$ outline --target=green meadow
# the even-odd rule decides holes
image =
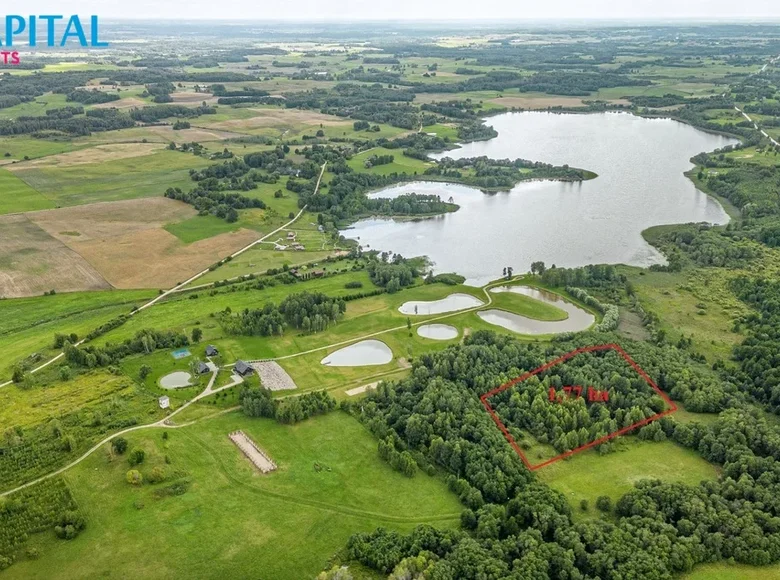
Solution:
[[[3,168],[0,168],[0,215],[5,214],[32,211],[44,209],[55,207],[53,202],[31,187],[15,174]]]
[[[393,470],[378,457],[376,439],[355,419],[339,411],[289,426],[269,420],[247,418],[237,412],[205,420],[186,428],[165,430],[153,429],[127,435],[131,448],[142,447],[147,455],[139,470],[147,477],[156,466],[166,475],[163,482],[132,487],[124,478],[129,467],[126,459],[100,450],[64,476],[89,525],[73,542],[57,541],[51,533],[36,535],[26,544],[40,548],[38,560],[23,559],[2,574],[9,579],[106,578],[124,579],[129,576],[164,579],[185,576],[204,579],[228,577],[290,579],[313,578],[344,545],[351,534],[381,526],[406,533],[421,522],[443,527],[458,526],[461,506],[440,477],[430,477],[420,472],[410,479]],[[241,428],[278,464],[278,470],[261,476],[228,438],[228,433]],[[170,486],[178,483],[185,493],[171,496]]]
[[[205,167],[211,163],[207,160],[188,153],[162,150],[150,155],[73,166],[28,168],[17,171],[17,175],[31,187],[47,196],[58,206],[71,206],[106,201],[114,201],[162,195],[168,187],[179,187],[185,190],[193,188],[188,169]],[[90,188],[84,188],[85,181],[90,182]]]

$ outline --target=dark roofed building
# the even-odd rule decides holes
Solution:
[[[208,345],[205,350],[206,357],[207,356],[214,356],[218,355],[219,351],[216,347],[212,345]]]
[[[252,367],[243,361],[241,359],[235,363],[234,368],[234,372],[239,375],[243,377],[248,375],[252,373],[253,371]]]
[[[202,362],[199,362],[197,366],[197,373],[200,374],[204,374],[210,372],[210,369],[206,363]]]

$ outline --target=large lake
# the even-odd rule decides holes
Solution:
[[[550,265],[572,267],[595,263],[620,263],[641,266],[664,263],[664,257],[642,239],[641,231],[653,225],[694,222],[727,223],[728,217],[719,203],[696,189],[683,173],[692,167],[691,156],[738,142],[732,139],[710,134],[669,119],[648,119],[621,113],[583,114],[560,114],[535,112],[501,114],[486,121],[498,131],[498,138],[472,143],[433,157],[462,157],[520,158],[587,169],[598,173],[598,178],[578,183],[543,181],[520,183],[509,192],[485,194],[479,190],[455,184],[416,182],[387,188],[371,196],[390,197],[412,192],[440,195],[444,201],[451,198],[462,207],[457,212],[425,220],[366,219],[342,233],[367,248],[397,252],[405,256],[426,255],[433,259],[435,272],[457,272],[467,277],[469,283],[480,285],[500,276],[505,266],[512,266],[517,273],[528,271],[532,261],[541,260]]]

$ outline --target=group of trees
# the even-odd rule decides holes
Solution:
[[[219,321],[225,331],[229,334],[258,335],[263,336],[282,335],[287,325],[305,332],[321,332],[342,318],[346,310],[346,302],[342,299],[332,298],[322,293],[312,293],[306,291],[290,294],[277,306],[271,303],[267,304],[261,309],[246,309],[235,315],[227,309],[219,314]]]
[[[336,400],[325,391],[316,391],[282,400],[273,399],[270,391],[261,387],[252,387],[244,385],[239,394],[239,400],[242,410],[247,416],[273,418],[281,423],[292,424],[309,418],[313,416],[327,413],[337,408]]]
[[[264,209],[266,205],[262,200],[255,198],[250,198],[237,193],[229,193],[203,189],[199,187],[185,193],[179,188],[168,188],[165,193],[165,197],[184,202],[196,208],[200,215],[214,215],[229,222],[236,222],[239,216],[237,210],[241,209],[254,208]]]
[[[409,260],[398,254],[394,254],[391,259],[388,253],[383,253],[368,262],[367,269],[369,276],[375,285],[386,288],[389,293],[397,292],[400,288],[412,285],[422,274],[425,268],[426,264],[419,259]]]
[[[132,338],[127,339],[120,343],[107,343],[102,347],[90,344],[85,346],[75,346],[69,342],[65,342],[63,351],[67,362],[72,365],[90,368],[107,366],[116,364],[124,358],[133,354],[149,354],[159,349],[181,348],[190,344],[189,338],[185,334],[173,331],[162,331],[146,329],[137,332]]]

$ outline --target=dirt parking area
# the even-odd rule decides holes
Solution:
[[[11,298],[40,295],[52,289],[62,292],[109,289],[110,285],[88,261],[60,241],[51,236],[44,230],[24,215],[10,215],[0,217],[0,292],[0,298]]]

